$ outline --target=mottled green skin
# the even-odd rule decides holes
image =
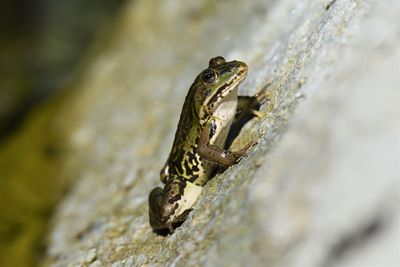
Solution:
[[[236,152],[224,150],[225,143],[231,124],[235,117],[238,102],[237,87],[246,77],[248,68],[245,63],[237,61],[226,62],[222,57],[217,57],[210,60],[209,67],[197,76],[186,97],[180,118],[171,152],[167,161],[160,174],[161,180],[165,185],[164,189],[158,187],[153,189],[149,197],[149,209],[150,223],[154,230],[169,229],[172,233],[174,224],[184,221],[201,191],[201,187],[209,180],[218,165],[229,166],[239,161],[253,143],[249,144],[242,149]]]

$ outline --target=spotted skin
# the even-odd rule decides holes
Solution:
[[[215,57],[210,60],[208,68],[199,74],[190,88],[185,100],[172,147],[168,159],[160,173],[161,180],[164,184],[164,188],[157,187],[152,190],[149,196],[149,210],[150,224],[155,231],[166,230],[172,233],[175,225],[184,221],[192,209],[193,205],[200,194],[202,188],[212,176],[218,166],[231,166],[239,161],[255,143],[251,142],[238,151],[233,152],[224,149],[231,125],[238,111],[238,99],[237,90],[238,86],[247,76],[248,67],[245,63],[237,61],[226,62],[223,57]],[[252,107],[258,107],[267,99],[260,93],[253,97],[246,97],[247,105],[252,112]]]

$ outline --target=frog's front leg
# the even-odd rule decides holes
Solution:
[[[261,106],[271,98],[271,92],[267,90],[269,83],[254,96],[238,96],[238,102],[236,114],[228,135],[226,142],[225,148],[228,148],[233,142],[235,138],[239,135],[240,131],[246,123],[256,116],[257,117],[262,117],[262,113],[259,110]]]
[[[252,96],[238,96],[237,116],[241,116],[245,115],[245,113],[251,114],[254,116],[260,117],[262,116],[259,110],[261,106],[262,105],[271,98],[271,92],[266,90],[270,84],[267,84],[264,88],[259,91],[256,95]],[[238,120],[238,117],[234,119]]]
[[[223,166],[227,167],[232,165],[238,162],[247,152],[249,148],[256,144],[256,142],[252,142],[248,144],[238,151],[231,151],[223,149],[209,143],[211,139],[214,135],[216,130],[217,125],[214,119],[212,119],[206,123],[201,134],[200,139],[198,146],[198,151],[199,155],[207,160],[211,161]]]

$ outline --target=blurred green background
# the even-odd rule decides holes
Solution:
[[[93,43],[112,27],[114,19],[125,0],[63,0],[59,1],[43,0],[39,1],[21,0],[2,0],[0,4],[0,166],[0,266],[38,266],[45,249],[46,237],[45,233],[49,225],[49,219],[56,204],[61,198],[68,187],[68,182],[62,180],[58,163],[62,160],[59,137],[51,131],[49,122],[58,102],[79,76],[80,70],[88,57],[89,51],[93,51]],[[32,120],[27,120],[32,113],[40,113]]]
[[[77,73],[77,67],[94,38],[100,35],[103,30],[108,28],[113,16],[124,0],[89,0],[85,1],[73,0],[52,1],[48,0],[35,1],[25,0],[2,0],[0,4],[0,27],[1,31],[0,48],[0,136],[3,137],[17,128],[31,108],[59,90],[67,83],[72,80]]]

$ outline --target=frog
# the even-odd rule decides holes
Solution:
[[[202,191],[205,184],[212,178],[219,167],[227,168],[239,162],[257,142],[251,141],[235,152],[226,148],[227,138],[233,123],[238,120],[244,114],[250,114],[257,117],[261,116],[259,110],[261,106],[268,98],[268,93],[265,87],[253,96],[238,96],[238,86],[246,79],[248,72],[248,67],[243,61],[227,61],[221,56],[210,58],[208,67],[198,74],[190,88],[185,99],[175,135],[171,151],[165,164],[160,173],[160,179],[164,187],[156,187],[150,193],[148,199],[150,224],[155,232],[164,231],[173,233],[174,229],[185,221]]]

